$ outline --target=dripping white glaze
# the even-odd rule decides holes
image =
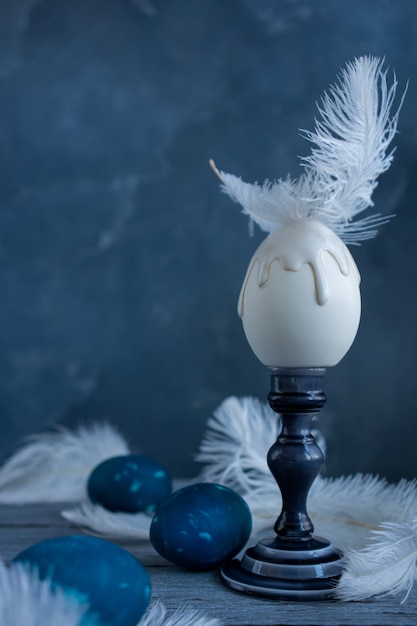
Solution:
[[[264,286],[269,279],[271,266],[274,261],[279,261],[285,270],[296,272],[305,264],[309,265],[313,272],[317,302],[320,306],[324,306],[331,296],[329,284],[323,262],[323,253],[327,252],[334,258],[342,275],[348,276],[352,267],[357,274],[358,285],[360,281],[359,273],[348,249],[336,234],[321,222],[313,220],[293,222],[278,229],[269,235],[258,248],[249,265],[239,297],[238,306],[238,313],[241,318],[244,314],[244,302],[246,286],[256,263],[258,266],[258,273],[257,280],[258,288]]]

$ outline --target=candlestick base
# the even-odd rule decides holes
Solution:
[[[326,398],[323,389],[324,368],[270,368],[271,388],[268,398],[271,408],[281,416],[282,430],[277,440],[268,452],[267,463],[280,489],[282,497],[282,510],[274,526],[276,534],[274,538],[261,540],[256,546],[248,549],[241,561],[234,560],[225,564],[221,571],[222,578],[229,586],[237,590],[261,596],[290,600],[317,600],[330,598],[342,572],[342,553],[327,540],[313,535],[314,527],[306,508],[308,492],[324,461],[324,457],[311,432],[311,423],[314,416],[325,404]]]
[[[254,547],[248,549],[240,562],[237,558],[222,566],[221,575],[225,583],[237,591],[273,599],[299,601],[328,599],[333,595],[335,587],[342,571],[341,560],[343,554],[328,541],[319,537],[314,537],[302,545],[283,542],[276,538],[262,540]]]

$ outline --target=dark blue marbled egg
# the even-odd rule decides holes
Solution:
[[[50,579],[53,588],[62,587],[68,595],[82,603],[87,602],[90,607],[82,624],[88,625],[95,617],[102,626],[136,626],[149,605],[151,593],[151,585],[147,572],[140,562],[126,550],[106,540],[87,536],[66,536],[43,541],[28,548],[17,555],[13,560],[37,569],[41,580]]]
[[[153,512],[158,504],[164,500],[172,491],[172,478],[166,469],[157,461],[146,456],[135,454],[130,454],[107,459],[95,467],[89,477],[87,484],[88,496],[93,503],[97,503],[111,511],[131,513],[142,512]]]
[[[150,527],[150,539],[155,549],[167,560],[191,570],[206,570],[214,568],[235,555],[243,548],[249,538],[252,526],[251,512],[241,496],[229,488],[211,483],[198,483],[179,490],[170,495],[157,509]]]

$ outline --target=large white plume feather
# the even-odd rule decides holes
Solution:
[[[388,150],[396,131],[400,106],[392,113],[397,85],[395,78],[389,87],[387,80],[387,72],[383,70],[381,59],[365,56],[348,63],[340,75],[338,82],[325,93],[318,108],[319,116],[312,132],[303,131],[303,135],[314,145],[310,155],[300,160],[305,170],[298,180],[282,179],[272,182],[267,180],[263,185],[246,183],[236,176],[217,170],[213,162],[210,163],[222,181],[224,191],[242,206],[244,213],[264,231],[270,232],[287,223],[299,220],[317,219],[326,224],[348,244],[355,244],[375,236],[378,226],[387,222],[391,216],[373,215],[357,220],[356,215],[373,205],[372,196],[379,176],[389,168],[394,153]]]
[[[149,611],[144,617],[138,626],[221,626],[222,622],[215,618],[206,617],[199,612],[192,609],[184,608],[179,608],[174,613],[169,614],[164,604],[160,602],[155,602],[151,607]]]
[[[62,511],[61,515],[70,522],[95,534],[113,538],[114,539],[143,540],[149,539],[149,532],[152,516],[142,513],[135,513],[135,514],[119,512],[115,513],[104,508],[99,505],[88,502],[82,502],[76,507]]]
[[[130,450],[125,440],[113,427],[106,423],[95,423],[88,426],[82,426],[74,431],[61,427],[53,431],[31,436],[23,446],[12,455],[0,469],[0,504],[23,504],[33,502],[76,501],[86,499],[86,481],[93,468],[102,461],[113,456],[128,454]]]
[[[374,531],[371,544],[360,551],[347,551],[345,555],[345,569],[337,588],[337,595],[340,599],[348,601],[360,601],[370,596],[393,595],[404,592],[403,603],[407,598],[417,577],[417,517],[410,523],[406,522],[398,523],[383,523],[378,530]]]

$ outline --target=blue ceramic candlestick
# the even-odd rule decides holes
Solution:
[[[226,563],[222,569],[222,577],[227,584],[236,590],[272,598],[294,600],[310,600],[325,599],[331,596],[341,572],[341,552],[325,539],[314,536],[314,526],[307,512],[306,503],[308,492],[323,463],[324,457],[311,432],[311,420],[327,401],[322,386],[325,368],[292,369],[270,368],[271,389],[268,399],[272,409],[280,414],[282,422],[282,430],[276,442],[269,451],[267,459],[269,467],[280,488],[282,496],[282,510],[275,524],[276,536],[262,540],[254,547],[248,549],[241,561],[235,560]]]
[[[275,525],[276,536],[262,541],[247,551],[241,562],[233,561],[226,564],[222,571],[223,580],[235,589],[270,597],[298,600],[327,598],[332,594],[341,572],[341,553],[326,540],[313,535],[314,528],[306,509],[308,492],[323,463],[323,455],[311,432],[311,419],[323,406],[326,399],[323,389],[323,379],[326,368],[337,364],[347,352],[356,335],[360,317],[359,273],[352,257],[340,238],[323,224],[313,219],[292,223],[271,234],[259,247],[251,261],[240,293],[238,309],[249,344],[261,362],[270,369],[271,389],[268,399],[272,409],[281,415],[282,429],[277,441],[268,452],[268,465],[282,493],[282,511]]]

